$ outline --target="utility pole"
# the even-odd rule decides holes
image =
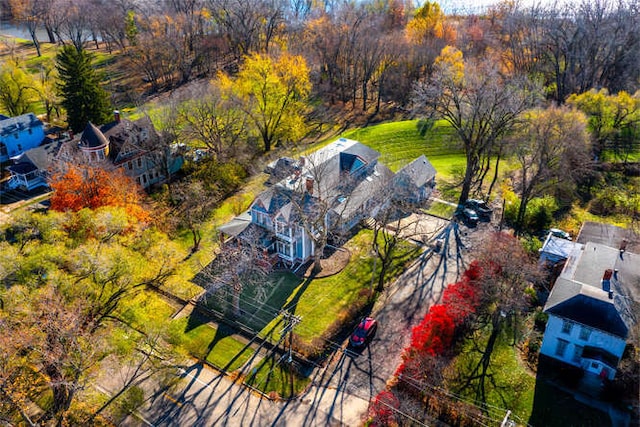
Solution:
[[[501,427],[511,427],[515,426],[515,423],[509,419],[511,412],[510,410],[507,410],[506,414],[500,426]]]
[[[302,318],[301,316],[295,315],[287,310],[283,310],[281,313],[285,322],[285,326],[281,332],[281,334],[289,333],[289,350],[287,363],[292,363],[292,336],[293,330],[297,324],[301,322]]]

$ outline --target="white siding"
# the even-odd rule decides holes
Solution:
[[[557,359],[574,366],[582,366],[584,369],[588,363],[584,361],[576,361],[575,355],[576,347],[581,347],[588,346],[605,349],[606,350],[619,358],[622,356],[626,343],[623,339],[596,329],[591,328],[591,332],[587,334],[583,333],[581,338],[581,330],[586,327],[580,324],[573,322],[569,333],[563,332],[563,326],[566,321],[550,313],[546,328],[540,353]],[[563,340],[569,342],[562,356],[556,354],[559,340]],[[615,372],[611,372],[611,379]],[[588,335],[587,339],[581,339]]]

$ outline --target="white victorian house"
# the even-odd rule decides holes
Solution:
[[[640,256],[629,252],[622,248],[627,244],[621,241],[618,248],[590,241],[580,243],[580,238],[568,250],[565,242],[565,256],[564,267],[554,286],[544,307],[544,311],[549,316],[540,353],[544,355],[610,380],[614,378],[618,363],[624,352],[630,330],[635,321],[633,311],[634,297],[640,285]]]

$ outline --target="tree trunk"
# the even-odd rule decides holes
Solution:
[[[41,57],[41,52],[40,43],[37,37],[36,31],[35,28],[31,29],[30,27],[29,32],[30,34],[35,47],[37,52],[37,56],[40,57]]]
[[[467,154],[467,159],[464,179],[463,181],[462,188],[458,204],[462,205],[469,197],[472,182],[474,173],[475,166],[474,161],[471,156],[473,156],[473,153]]]
[[[193,227],[191,227],[191,231],[193,239],[193,242],[192,253],[198,252],[201,241],[201,236],[200,232],[197,228]]]
[[[45,29],[47,33],[47,35],[49,39],[49,43],[55,44],[56,42],[56,38],[55,34],[53,30],[50,25],[45,24]]]
[[[233,299],[232,303],[233,315],[236,317],[240,317],[241,313],[240,302],[240,296],[242,289],[240,285],[236,284],[234,284],[233,289]]]
[[[494,174],[493,178],[487,193],[487,201],[489,197],[490,197],[493,190],[494,186],[497,181],[499,170],[499,165],[501,158],[501,149],[500,147],[496,160]]]

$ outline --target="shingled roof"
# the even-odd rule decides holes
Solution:
[[[563,272],[557,280],[545,305],[544,311],[609,333],[626,339],[629,330],[634,323],[631,306],[634,302],[628,288],[634,286],[640,272],[640,264],[635,254],[621,254],[619,250],[601,244],[589,242],[584,245],[583,250],[574,251],[567,259]],[[607,270],[618,272],[610,279],[603,279]]]
[[[95,148],[102,147],[110,143],[101,130],[92,123],[88,122],[82,134],[80,141],[80,146],[90,148]]]

